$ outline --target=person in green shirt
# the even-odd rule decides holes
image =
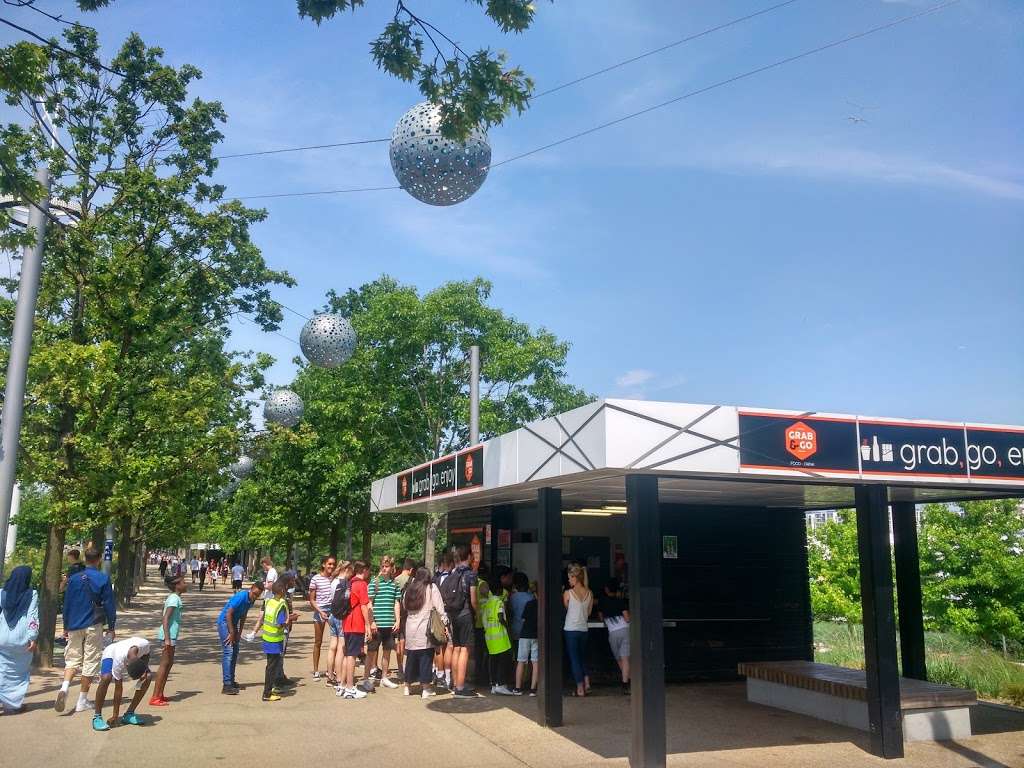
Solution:
[[[393,578],[395,568],[394,559],[386,554],[382,559],[378,576],[371,580],[368,586],[368,592],[372,607],[371,637],[367,645],[366,668],[370,670],[369,680],[373,680],[388,688],[397,688],[397,684],[389,678],[388,673],[391,651],[396,649],[396,640],[400,625],[400,591]]]
[[[153,694],[149,702],[150,706],[164,707],[170,704],[164,695],[164,690],[175,656],[177,641],[179,636],[182,607],[181,595],[188,591],[188,585],[183,575],[177,574],[164,579],[170,593],[165,600],[162,616],[162,621],[157,633],[157,640],[162,646],[162,655],[155,682]]]

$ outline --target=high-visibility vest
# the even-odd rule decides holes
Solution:
[[[506,628],[501,624],[500,617],[503,606],[503,600],[499,597],[492,595],[484,602],[481,613],[483,618],[483,625],[488,653],[493,656],[511,649],[511,643]]]
[[[270,598],[265,601],[262,628],[262,637],[263,641],[273,643],[283,642],[284,638],[284,627],[277,625],[277,618],[283,607],[287,612],[287,604],[285,600],[281,598]]]

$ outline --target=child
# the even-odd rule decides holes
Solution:
[[[621,597],[622,586],[617,578],[613,577],[606,582],[603,596],[599,599],[598,610],[599,616],[607,627],[610,647],[620,669],[623,693],[628,695],[630,691],[630,672],[629,613],[627,601]]]
[[[143,724],[135,711],[145,694],[150,682],[150,672],[148,666],[150,655],[150,643],[143,638],[133,637],[112,643],[103,650],[101,662],[101,678],[97,688],[92,726],[94,731],[103,732],[120,724],[135,725]],[[124,716],[118,719],[122,695],[122,683],[125,672],[133,679],[137,681],[135,693]],[[115,681],[115,691],[113,701],[113,717],[108,721],[103,721],[102,708],[111,679]]]
[[[263,650],[267,657],[264,686],[262,700],[266,702],[280,701],[281,697],[275,685],[282,675],[281,669],[286,629],[297,619],[297,613],[289,613],[288,605],[285,598],[289,584],[288,578],[279,578],[272,586],[272,597],[265,601],[262,629]]]
[[[490,667],[490,677],[492,681],[491,693],[499,695],[514,695],[508,685],[512,663],[512,653],[504,600],[499,596],[491,592],[485,581],[478,583],[478,600],[481,607],[480,611]]]
[[[526,591],[529,598],[522,610],[522,621],[518,640],[516,677],[514,694],[522,696],[526,664],[530,662],[532,669],[530,696],[536,696],[539,679],[539,648],[537,628],[538,618],[538,602],[536,597],[532,592]]]
[[[214,591],[216,590],[216,586],[219,573],[219,566],[215,563],[209,568],[209,573],[211,581],[211,586]]]
[[[166,578],[165,583],[170,592],[165,601],[161,625],[158,630],[157,638],[162,647],[162,654],[155,682],[153,695],[149,702],[150,706],[166,707],[169,702],[164,696],[164,688],[174,661],[177,642],[179,636],[182,606],[181,596],[188,588],[185,578],[180,575]]]
[[[353,575],[352,562],[344,560],[338,563],[334,571],[330,589],[332,595],[328,619],[330,638],[327,667],[327,687],[338,687],[342,673],[344,641],[342,625],[342,621],[348,610],[341,607],[346,604],[346,596],[349,592],[349,581]]]

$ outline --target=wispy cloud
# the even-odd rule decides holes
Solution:
[[[634,369],[628,371],[617,377],[615,382],[618,387],[625,388],[636,387],[644,384],[650,381],[655,375],[653,371],[642,369]]]
[[[681,374],[660,374],[654,371],[646,369],[633,369],[623,373],[615,379],[616,390],[613,395],[627,399],[647,400],[661,393],[666,393],[679,388],[687,382],[687,378]]]

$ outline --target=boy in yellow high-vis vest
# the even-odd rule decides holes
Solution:
[[[261,635],[263,642],[263,650],[267,657],[263,694],[262,701],[277,701],[281,699],[279,692],[273,685],[281,676],[282,658],[286,630],[297,618],[297,613],[289,613],[288,605],[285,597],[289,581],[283,577],[274,582],[272,589],[272,597],[265,599]]]
[[[480,610],[490,666],[490,675],[492,682],[491,693],[501,695],[514,695],[508,684],[511,680],[512,658],[511,643],[505,611],[505,603],[502,598],[492,593],[483,581],[478,586],[478,599],[482,600]]]

